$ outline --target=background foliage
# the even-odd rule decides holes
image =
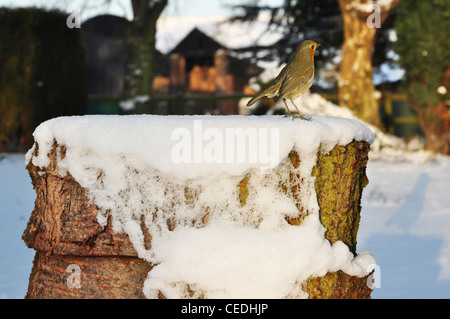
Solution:
[[[48,119],[59,116],[85,114],[87,109],[85,57],[79,29],[69,29],[66,24],[67,15],[54,11],[45,11],[33,8],[26,8],[12,9],[0,8],[0,146],[0,150],[15,150],[20,144],[29,148],[31,141],[31,133],[38,124]]]
[[[396,28],[398,39],[395,46],[395,50],[400,56],[400,64],[406,71],[404,83],[408,96],[408,104],[417,114],[420,123],[430,146],[444,153],[450,153],[449,147],[450,139],[449,105],[446,105],[450,99],[449,91],[450,77],[450,0],[432,0],[426,1],[416,0],[400,1],[397,13]]]

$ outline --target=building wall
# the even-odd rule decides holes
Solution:
[[[216,93],[216,86],[215,81],[217,74],[215,67],[207,66],[203,66],[195,65],[192,70],[189,74],[189,80],[188,89],[190,92],[203,93]]]

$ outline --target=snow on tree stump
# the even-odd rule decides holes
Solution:
[[[45,122],[35,130],[35,146],[27,153],[27,168],[37,195],[35,206],[23,236],[24,243],[36,250],[26,298],[322,298],[371,298],[370,275],[375,265],[373,257],[367,253],[356,254],[356,240],[360,217],[362,191],[368,182],[365,171],[373,135],[366,127],[352,120],[315,117],[309,122],[282,117],[232,117],[89,116],[56,119]],[[271,161],[260,162],[247,159],[239,162],[239,147],[246,139],[239,140],[239,134],[246,133],[251,143],[252,129],[257,133],[254,142],[270,140]],[[227,155],[231,150],[225,137],[233,138],[236,153],[235,162]],[[240,151],[252,149],[249,143]],[[300,142],[306,139],[314,142]]]

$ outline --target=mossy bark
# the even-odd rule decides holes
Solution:
[[[51,163],[44,171],[30,163],[27,167],[37,194],[35,206],[23,236],[24,243],[37,251],[30,279],[27,298],[143,298],[142,285],[152,265],[138,258],[128,235],[114,233],[110,220],[104,228],[99,225],[96,218],[98,207],[90,202],[87,193],[70,174],[60,175],[57,160],[65,156],[65,149],[55,144],[49,156]],[[337,146],[329,153],[318,152],[317,163],[313,171],[318,202],[320,207],[320,219],[326,230],[326,238],[332,243],[339,240],[347,244],[352,252],[356,253],[356,236],[359,224],[361,192],[367,182],[365,171],[369,146],[366,142],[353,142],[345,146]],[[339,270],[321,277],[309,278],[304,284],[303,289],[308,292],[310,298],[369,298],[371,290],[367,284],[367,278],[352,277]],[[288,178],[280,183],[281,189],[294,200],[299,211],[298,217],[286,219],[291,225],[300,225],[306,214],[299,198],[302,191],[302,180],[296,169],[301,165],[300,158],[296,152],[292,151],[283,168],[289,171]],[[81,269],[81,284],[79,288],[68,288],[67,279],[71,274],[68,270],[70,265],[79,265]],[[237,186],[240,191],[237,199],[244,207],[250,195],[247,186],[252,177],[249,173]],[[185,187],[186,202],[196,201],[196,191]],[[142,221],[147,250],[151,247],[151,237]],[[207,207],[202,222],[207,225],[210,213]],[[167,220],[168,225],[175,227],[177,221]],[[38,145],[35,150],[36,155],[39,151]]]
[[[337,145],[332,151],[326,154],[318,154],[317,164],[313,170],[313,174],[316,178],[315,187],[320,210],[320,221],[326,229],[325,237],[332,243],[343,241],[355,255],[356,253],[357,232],[359,227],[361,207],[360,203],[363,189],[368,183],[366,168],[370,147],[368,143],[358,142],[353,142],[346,146]],[[309,278],[304,288],[309,294],[310,298],[370,298],[371,289],[368,284],[368,277],[361,278],[350,276],[340,271],[317,278]]]
[[[356,240],[360,217],[360,212],[361,208],[360,203],[363,188],[369,183],[365,171],[366,166],[368,159],[369,145],[366,143],[360,143],[354,142],[344,147],[339,145],[327,154],[318,154],[317,164],[313,170],[313,174],[316,178],[315,185],[318,201],[320,208],[320,220],[327,230],[325,236],[332,243],[340,240],[346,244],[354,254],[356,251]]]

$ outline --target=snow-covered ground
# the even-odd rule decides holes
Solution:
[[[26,293],[29,275],[31,271],[34,251],[27,248],[21,238],[23,232],[33,209],[36,196],[31,184],[31,180],[25,168],[25,161],[24,154],[16,154],[12,155],[4,154],[0,154],[0,298],[23,298]]]
[[[363,193],[361,222],[358,238],[358,250],[368,250],[376,257],[380,278],[380,287],[374,289],[373,298],[450,298],[450,288],[450,161],[450,157],[440,157],[422,164],[404,161],[400,162],[370,161],[367,170],[369,184]]]
[[[405,153],[401,160],[394,161],[390,158],[369,161],[367,173],[370,182],[363,192],[361,222],[358,238],[358,251],[371,251],[377,261],[377,286],[372,294],[372,298],[450,298],[450,198],[449,194],[450,180],[450,157],[439,157],[420,163],[415,163],[418,156],[413,153]],[[0,154],[0,298],[23,298],[26,292],[34,251],[26,248],[21,238],[22,233],[33,208],[35,196],[29,177],[24,167],[25,159],[24,154]]]

